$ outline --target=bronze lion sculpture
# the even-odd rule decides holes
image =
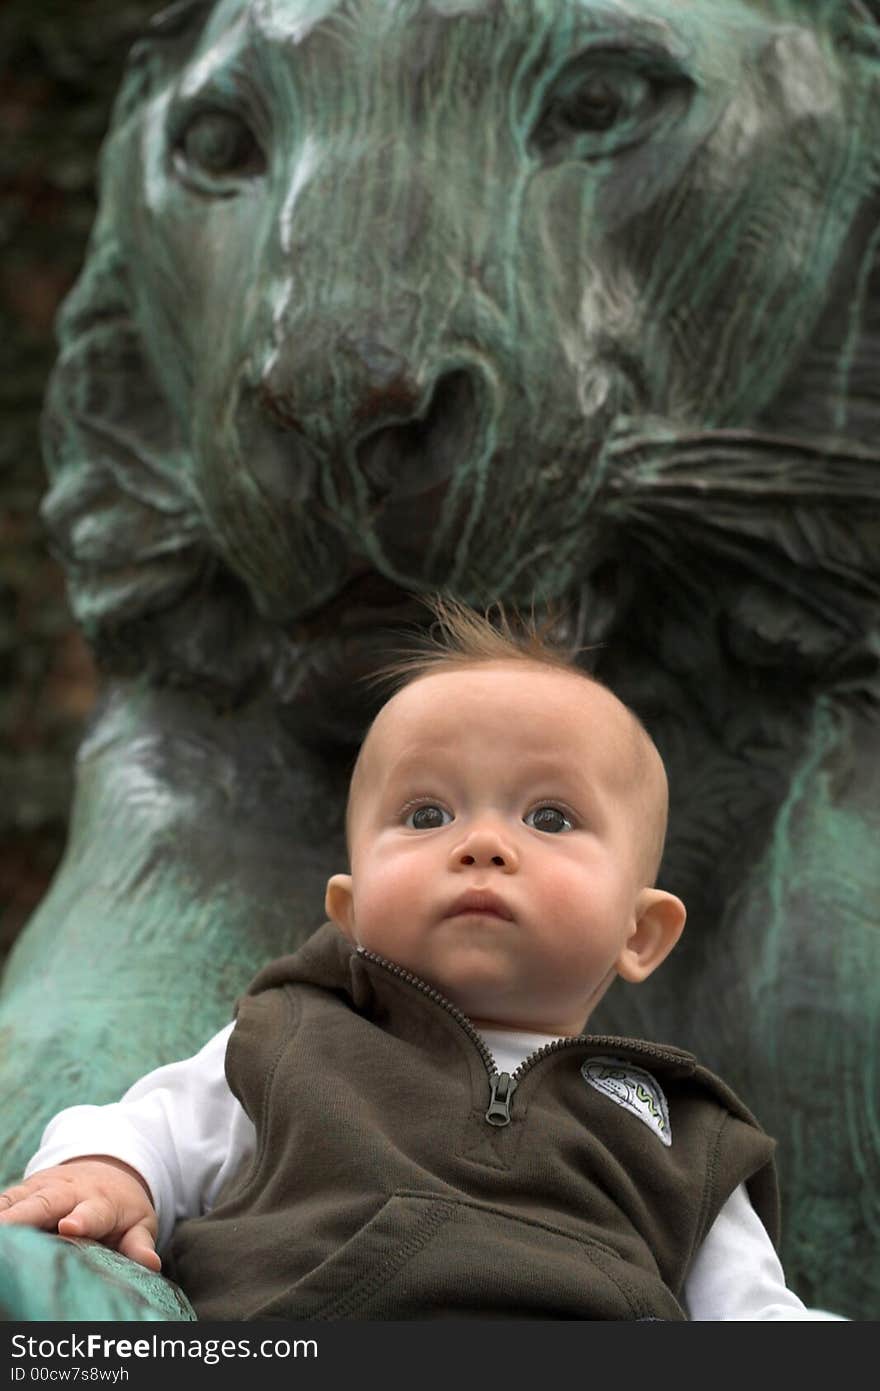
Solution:
[[[74,1101],[112,1099],[142,1071],[200,1046],[262,961],[296,945],[320,922],[324,879],[344,864],[342,813],[347,770],[372,706],[359,678],[423,615],[411,595],[442,588],[474,603],[562,604],[569,637],[648,724],[670,767],[674,811],[662,879],[689,903],[687,939],[660,979],[634,998],[619,986],[599,1012],[607,1030],[666,1036],[723,1072],[780,1142],[788,1277],[805,1300],[867,1319],[880,1313],[880,1123],[876,1069],[880,1007],[880,728],[877,601],[880,584],[877,202],[880,179],[880,5],[861,0],[185,0],[160,16],[132,54],[102,161],[102,199],[86,265],[60,319],[60,351],[46,405],[47,523],[69,573],[71,603],[104,671],[104,699],[82,745],[69,849],[53,887],[16,948],[4,988],[6,1175],[18,1173],[50,1113]]]

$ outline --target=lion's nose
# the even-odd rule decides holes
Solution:
[[[355,463],[369,486],[375,502],[396,501],[433,491],[446,482],[463,459],[479,458],[486,424],[485,399],[477,370],[457,368],[441,374],[430,389],[419,397],[399,378],[373,393],[368,406],[373,426],[359,435],[355,448]]]

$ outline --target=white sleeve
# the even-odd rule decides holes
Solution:
[[[684,1286],[684,1302],[689,1318],[695,1321],[765,1321],[840,1320],[841,1316],[822,1310],[807,1308],[794,1292],[786,1287],[783,1269],[768,1234],[751,1203],[745,1185],[740,1185],[727,1201],[706,1236],[694,1260]]]
[[[255,1139],[254,1127],[227,1084],[224,1065],[227,1041],[234,1025],[230,1024],[213,1038],[192,1058],[160,1067],[137,1081],[119,1102],[103,1106],[77,1105],[58,1113],[45,1128],[39,1149],[29,1162],[24,1176],[82,1155],[105,1154],[124,1161],[140,1173],[148,1185],[159,1220],[157,1245],[161,1251],[178,1220],[210,1210],[223,1183],[254,1153]]]

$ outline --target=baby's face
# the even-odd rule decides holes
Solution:
[[[382,709],[367,739],[353,789],[350,823],[351,875],[335,875],[328,887],[327,912],[355,943],[408,969],[441,991],[475,1023],[569,1035],[581,1032],[590,1011],[617,973],[639,981],[658,963],[653,920],[662,928],[664,956],[679,933],[685,912],[676,898],[648,886],[657,819],[663,815],[665,780],[659,758],[630,715],[612,694],[570,673],[512,662],[487,664],[428,675],[407,686]]]

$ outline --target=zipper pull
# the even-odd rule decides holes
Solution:
[[[485,1115],[486,1121],[491,1125],[501,1127],[510,1123],[510,1106],[513,1093],[516,1089],[517,1084],[508,1072],[499,1073],[495,1072],[490,1077],[491,1092],[489,1108]]]

